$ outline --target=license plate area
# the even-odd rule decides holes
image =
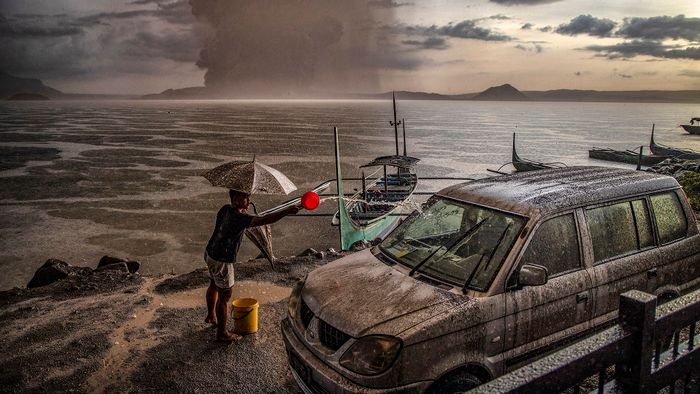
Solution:
[[[309,367],[302,362],[297,355],[290,351],[288,353],[288,357],[291,368],[293,369],[302,381],[308,385],[311,381],[310,371]]]

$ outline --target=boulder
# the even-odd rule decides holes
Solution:
[[[129,267],[128,267],[126,262],[119,262],[117,263],[110,264],[99,266],[95,270],[96,272],[101,271],[116,271],[125,273],[129,273],[130,272]]]
[[[65,262],[57,259],[48,259],[42,266],[38,268],[34,275],[27,285],[27,288],[32,288],[45,286],[65,278],[76,268]]]
[[[140,263],[137,261],[127,260],[111,256],[104,255],[99,261],[97,266],[97,270],[99,270],[103,267],[108,266],[114,264],[125,263],[129,273],[136,273],[140,267]],[[111,268],[119,270],[121,268]]]
[[[318,253],[318,251],[313,248],[309,248],[299,254],[298,256],[302,257],[307,256],[316,256]]]

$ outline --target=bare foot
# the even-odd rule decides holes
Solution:
[[[227,332],[223,334],[217,334],[217,341],[222,342],[230,342],[237,341],[243,338],[242,337],[242,336],[229,332]]]
[[[213,328],[217,326],[217,322],[216,318],[211,316],[207,316],[206,320],[205,318],[205,323],[206,323],[210,324]]]

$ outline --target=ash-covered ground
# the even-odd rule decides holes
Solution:
[[[210,279],[202,268],[183,275],[153,277],[106,270],[73,275],[47,286],[30,289],[15,289],[0,293],[0,372],[0,386],[3,392],[220,392],[299,392],[289,371],[279,325],[287,311],[287,300],[293,285],[310,271],[340,256],[330,255],[320,259],[312,256],[279,259],[273,270],[265,259],[237,263],[233,298],[252,297],[259,301],[259,331],[229,345],[215,341],[215,332],[204,320],[206,309],[204,295]]]

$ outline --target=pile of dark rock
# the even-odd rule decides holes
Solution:
[[[647,169],[647,171],[672,176],[678,179],[689,172],[695,172],[700,173],[700,160],[687,160],[671,157]]]
[[[108,256],[103,256],[99,261],[96,268],[74,266],[66,262],[52,258],[47,260],[42,266],[38,268],[34,275],[27,285],[27,288],[33,288],[46,286],[58,281],[71,277],[84,277],[97,272],[110,271],[117,273],[134,274],[139,270],[141,264],[137,261],[129,260]]]

